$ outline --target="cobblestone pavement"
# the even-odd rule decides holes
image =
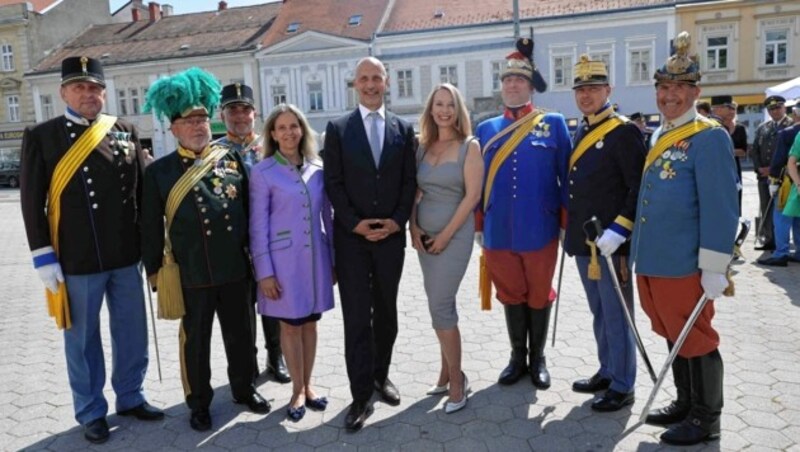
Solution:
[[[331,401],[325,413],[310,412],[298,424],[287,421],[285,413],[292,387],[260,378],[259,391],[272,401],[273,411],[267,415],[253,415],[232,404],[225,376],[226,363],[218,329],[214,334],[212,366],[216,396],[211,408],[215,427],[209,434],[190,430],[179,377],[177,322],[157,321],[163,378],[159,383],[151,330],[151,359],[145,387],[150,402],[167,410],[167,420],[148,424],[111,414],[112,437],[106,445],[89,447],[74,420],[60,334],[46,314],[41,284],[31,266],[15,190],[0,190],[0,291],[3,295],[0,338],[0,449],[18,449],[66,451],[80,449],[183,450],[201,447],[205,450],[442,450],[627,450],[648,451],[665,449],[657,440],[663,429],[636,423],[652,385],[642,365],[638,373],[636,405],[616,413],[598,414],[589,410],[590,397],[570,391],[572,380],[593,374],[597,367],[590,315],[573,262],[566,262],[556,345],[546,351],[553,384],[549,391],[535,390],[527,378],[508,388],[495,383],[500,369],[506,364],[509,350],[502,311],[496,302],[492,312],[480,312],[477,294],[477,252],[459,293],[460,328],[463,339],[463,366],[473,391],[466,410],[446,416],[441,409],[444,398],[424,395],[437,378],[440,354],[430,323],[417,256],[409,248],[399,298],[400,326],[390,376],[402,392],[402,404],[395,408],[375,400],[375,411],[362,431],[352,434],[341,428],[350,399],[344,362],[342,316],[338,308],[325,315],[320,323],[318,357],[314,372],[317,389]],[[697,450],[800,450],[800,264],[791,263],[788,268],[763,268],[752,264],[757,257],[751,236],[744,247],[747,262],[736,266],[736,297],[718,301],[715,323],[722,336],[721,352],[725,362],[725,406],[722,414],[722,440],[693,448]],[[667,357],[665,343],[651,332],[646,318],[637,303],[637,323],[656,371]],[[752,219],[758,207],[754,176],[748,173],[745,188],[745,211]],[[669,381],[655,403],[666,403],[675,392]],[[110,363],[109,333],[105,327],[106,359]],[[112,407],[114,394],[107,383],[106,392]],[[263,365],[263,349],[258,356]]]

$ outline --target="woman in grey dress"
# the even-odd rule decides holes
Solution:
[[[442,364],[438,382],[428,393],[433,394],[450,393],[444,409],[447,414],[461,409],[467,404],[468,379],[461,369],[461,343],[455,297],[468,265],[473,246],[474,224],[473,211],[479,200],[484,168],[479,145],[470,135],[471,125],[463,98],[453,85],[445,83],[435,87],[429,96],[420,121],[420,144],[417,157],[418,162],[417,179],[418,186],[417,201],[411,215],[411,233],[413,246],[418,251],[433,327],[440,343]]]

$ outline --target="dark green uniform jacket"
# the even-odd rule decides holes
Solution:
[[[186,195],[177,210],[169,233],[174,257],[180,268],[182,287],[200,288],[216,286],[241,280],[251,275],[247,246],[248,242],[248,181],[245,167],[241,159],[235,152],[230,151]],[[194,159],[183,157],[176,151],[150,164],[145,173],[142,208],[142,257],[148,276],[157,273],[162,263],[164,240],[164,217],[166,202],[170,191],[187,169],[193,165]]]

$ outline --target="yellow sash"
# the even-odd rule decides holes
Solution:
[[[624,121],[618,117],[614,117],[609,119],[586,135],[581,140],[570,157],[569,165],[570,169],[583,155],[589,148],[593,146],[605,136],[617,127],[624,124]]]
[[[60,198],[66,186],[80,166],[103,139],[116,122],[117,117],[101,114],[97,119],[66,152],[56,165],[51,181],[48,196],[47,216],[50,230],[51,245],[58,256],[59,248]],[[71,325],[68,296],[65,284],[61,282],[55,294],[46,289],[46,293],[49,315],[55,318],[56,324],[59,329],[69,329]]]
[[[169,232],[175,215],[180,204],[192,187],[196,185],[230,149],[224,146],[213,146],[209,152],[199,160],[200,164],[191,166],[179,179],[169,192],[165,208],[165,237],[162,264],[157,274],[158,304],[158,317],[162,319],[174,320],[182,317],[185,313],[185,309],[180,278],[180,269],[174,258]]]
[[[661,134],[652,149],[648,152],[644,166],[643,172],[647,170],[652,163],[668,148],[672,146],[679,141],[686,139],[702,131],[719,125],[717,122],[704,119],[698,118],[683,125],[663,134]]]
[[[495,138],[506,134],[511,130],[516,129],[511,136],[500,148],[491,160],[484,189],[483,209],[485,210],[488,204],[495,177],[501,166],[528,133],[536,127],[545,115],[537,110],[534,110],[499,133],[488,142],[484,149],[487,150],[496,140]],[[530,120],[531,116],[534,119]]]

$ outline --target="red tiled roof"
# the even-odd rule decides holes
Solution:
[[[513,16],[511,0],[398,0],[381,32],[392,32],[430,29],[505,21],[511,21]],[[519,0],[519,15],[521,19],[558,16],[582,13],[632,8],[662,6],[675,4],[677,0]],[[441,17],[433,17],[437,11],[443,13]]]
[[[287,0],[284,4],[273,25],[262,40],[262,46],[268,47],[306,31],[314,31],[337,36],[367,41],[371,39],[373,34],[376,30],[385,11],[389,0]],[[348,25],[350,17],[355,15],[362,15],[361,24],[357,26]],[[293,33],[287,33],[287,27],[294,22],[300,23],[297,31]]]
[[[42,61],[32,72],[46,72],[59,69],[61,61],[66,57],[83,55],[103,60],[104,65],[223,53],[254,49],[268,29],[281,7],[280,2],[260,5],[234,8],[218,11],[169,16],[152,23],[146,19],[135,22],[119,23],[93,26]]]
[[[41,12],[42,10],[59,1],[60,0],[29,0],[25,1],[21,0],[0,0],[0,6],[12,5],[14,4],[29,3],[32,5],[33,11],[37,12]]]

